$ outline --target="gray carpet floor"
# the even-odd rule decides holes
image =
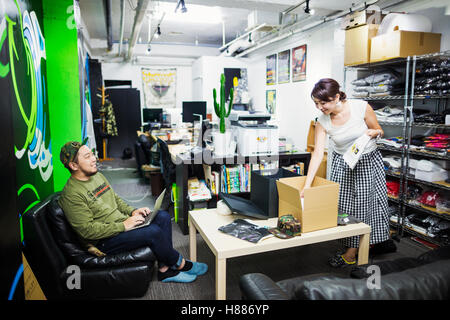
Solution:
[[[226,294],[228,300],[240,300],[239,278],[243,275],[249,273],[259,272],[267,275],[275,281],[311,274],[322,273],[330,273],[344,275],[349,275],[350,268],[335,269],[327,264],[328,258],[341,248],[339,241],[331,241],[322,243],[277,251],[229,259],[227,261],[227,287]],[[185,284],[179,283],[163,283],[156,280],[156,267],[147,294],[142,297],[134,298],[141,300],[210,300],[215,299],[215,257],[201,236],[197,233],[197,260],[208,264],[209,269],[206,274],[197,278],[194,282]],[[156,199],[151,194],[149,181],[140,177],[136,169],[136,163],[135,159],[125,160],[118,159],[113,161],[103,162],[98,168],[110,182],[116,193],[132,206],[139,207],[146,206],[152,208]],[[377,256],[369,261],[370,263],[404,257],[416,257],[429,249],[405,237],[400,242],[396,242],[397,252]],[[189,258],[189,235],[183,235],[177,224],[173,223],[172,228],[174,248],[185,257]]]

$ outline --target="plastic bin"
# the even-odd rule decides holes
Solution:
[[[274,217],[278,217],[278,194],[276,182],[278,179],[290,177],[295,177],[299,175],[288,170],[282,168],[278,169],[274,169],[254,171],[251,172],[251,189],[250,200],[270,218]]]

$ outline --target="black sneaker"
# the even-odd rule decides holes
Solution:
[[[337,255],[332,257],[328,260],[328,261],[331,266],[335,268],[339,268],[348,266],[355,265],[356,263],[356,258],[355,260],[350,262],[344,259],[343,255]]]

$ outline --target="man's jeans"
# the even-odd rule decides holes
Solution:
[[[113,254],[125,251],[129,251],[135,249],[145,246],[149,246],[155,255],[161,268],[162,265],[172,266],[176,267],[180,265],[182,260],[182,255],[175,250],[174,250],[172,242],[172,231],[171,218],[167,211],[162,211],[160,210],[150,225],[125,232],[122,232],[115,236],[100,240],[97,245],[98,249],[107,254]]]

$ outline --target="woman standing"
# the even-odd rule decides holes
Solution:
[[[332,156],[331,174],[330,179],[339,184],[339,212],[348,214],[371,226],[370,244],[380,243],[389,239],[389,224],[387,194],[384,166],[381,154],[376,145],[376,138],[384,134],[377,120],[373,108],[364,100],[347,100],[345,93],[341,91],[338,82],[329,78],[325,78],[316,83],[312,91],[311,96],[316,106],[322,113],[315,128],[315,148],[311,158],[304,188],[310,188],[323,157],[327,133],[334,144],[334,150]],[[343,240],[346,250],[343,254],[339,253],[328,260],[333,267],[337,267],[354,264],[359,245],[359,237],[351,237]],[[355,141],[365,133],[372,138],[367,144],[358,162],[353,170],[344,162],[343,155]]]

